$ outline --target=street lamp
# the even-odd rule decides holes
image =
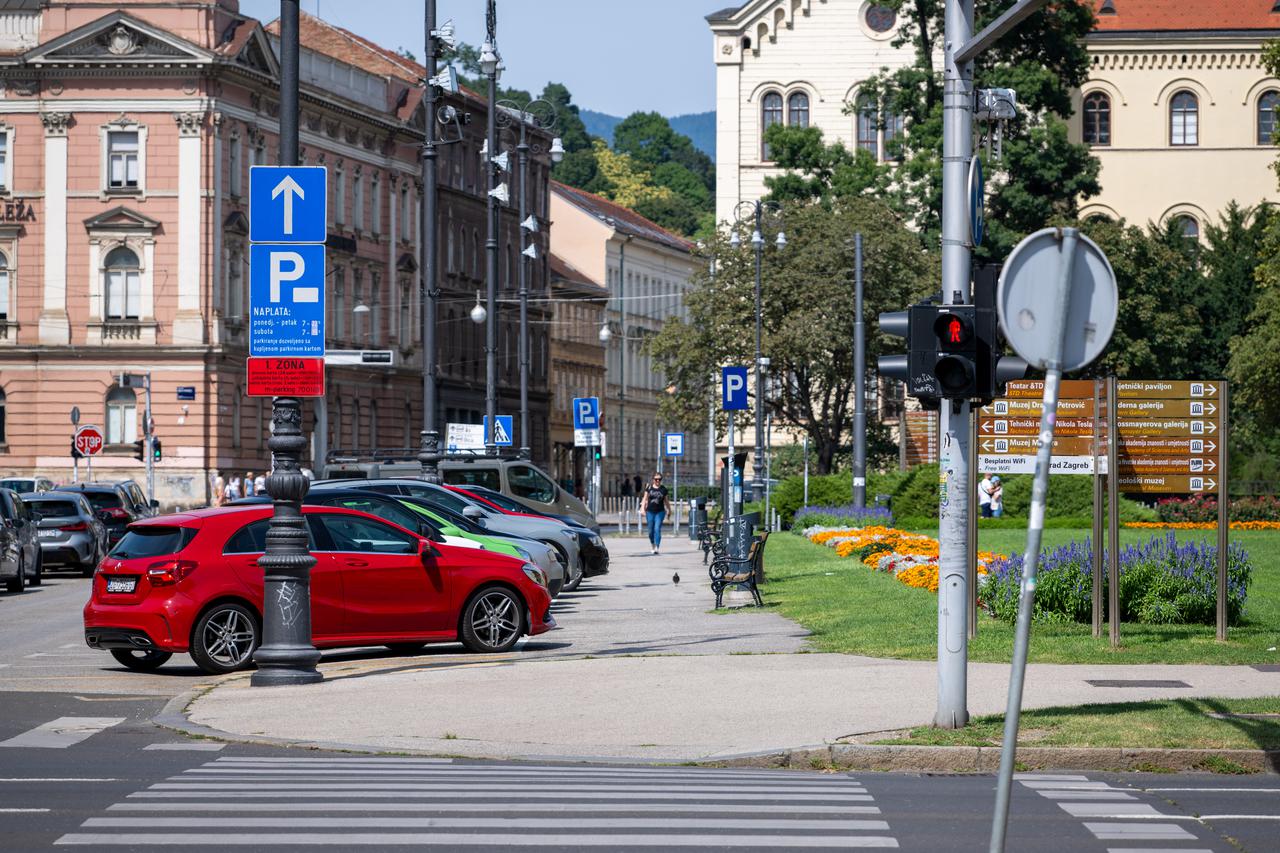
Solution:
[[[556,126],[558,118],[555,106],[544,99],[534,99],[523,103],[515,100],[505,100],[498,102],[497,124],[500,130],[516,133],[514,125],[518,124],[516,151],[518,167],[520,233],[531,241],[522,247],[518,273],[519,285],[520,322],[518,339],[520,396],[520,441],[519,456],[524,459],[531,459],[528,391],[530,363],[530,352],[528,306],[530,273],[529,264],[538,257],[537,243],[531,238],[540,231],[538,218],[528,207],[528,176],[530,155],[549,154],[554,164],[563,160],[564,152],[562,141],[555,137],[547,150],[539,142],[529,143],[528,128],[551,133]],[[504,150],[498,157],[505,158],[509,155]]]
[[[475,324],[479,325],[485,323],[488,313],[481,301],[481,292],[477,290],[476,303],[470,313],[470,318]]]
[[[754,299],[755,303],[755,376],[756,388],[755,443],[753,461],[752,496],[754,501],[763,501],[765,486],[763,477],[765,448],[764,427],[764,409],[765,405],[764,378],[769,362],[762,353],[762,262],[766,240],[764,234],[766,227],[777,229],[777,235],[773,245],[780,251],[786,247],[787,241],[782,225],[782,208],[777,202],[748,200],[740,203],[735,209],[735,221],[729,243],[735,251],[743,245],[738,231],[749,222],[752,226],[751,241],[755,257]]]
[[[497,148],[497,77],[502,63],[496,47],[496,31],[497,23],[496,0],[488,0],[486,11],[486,39],[482,47],[479,64],[487,80],[487,120],[486,147],[483,159],[486,178],[487,229],[486,246],[486,271],[487,307],[485,345],[486,367],[486,413],[485,448],[487,456],[496,456],[498,448],[495,439],[497,420],[497,301],[499,202],[505,204],[510,198],[507,184],[498,182],[501,165],[493,153]]]

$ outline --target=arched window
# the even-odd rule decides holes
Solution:
[[[140,266],[137,255],[131,250],[121,246],[108,253],[104,265],[104,289],[106,304],[106,319],[115,320],[138,319],[140,298]]]
[[[105,440],[107,444],[127,444],[137,440],[137,424],[136,395],[133,389],[114,386],[108,392],[105,399],[106,417],[106,433]]]
[[[762,159],[771,160],[771,153],[768,143],[763,141],[764,134],[771,126],[783,123],[783,100],[781,94],[775,91],[770,91],[765,94],[762,100],[762,120],[761,124],[762,144]]]
[[[1178,230],[1185,239],[1198,241],[1200,237],[1200,226],[1198,220],[1193,216],[1185,214],[1177,216],[1175,220]]]
[[[810,114],[809,98],[806,92],[795,92],[788,97],[788,125],[794,127],[805,128],[809,126]]]
[[[874,158],[879,159],[879,153],[877,107],[876,101],[867,95],[861,95],[857,100],[857,141],[858,147],[869,152]]]
[[[1198,100],[1195,94],[1189,91],[1184,90],[1175,93],[1170,102],[1170,144],[1174,146],[1198,146]]]
[[[10,313],[10,270],[7,256],[2,252],[0,252],[0,321],[7,321]]]
[[[1085,97],[1083,107],[1083,140],[1085,144],[1105,146],[1111,144],[1111,104],[1110,97],[1104,92],[1095,91]]]
[[[7,405],[7,394],[0,388],[0,444],[7,444],[7,427],[6,423]]]
[[[1274,138],[1276,126],[1277,110],[1280,105],[1280,92],[1272,89],[1263,93],[1258,100],[1257,115],[1257,144],[1262,145],[1271,145],[1275,142]]]

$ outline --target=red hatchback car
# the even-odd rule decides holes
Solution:
[[[318,648],[384,645],[399,651],[414,651],[431,642],[460,642],[474,652],[501,652],[512,648],[522,635],[537,635],[555,628],[545,576],[540,568],[503,554],[437,544],[374,516],[341,508],[304,506],[315,563],[310,581],[313,641]],[[189,653],[201,670],[223,674],[249,665],[262,636],[263,573],[256,560],[264,553],[271,506],[248,506],[201,510],[136,521],[99,566],[84,614],[85,638],[89,647],[108,650],[119,662],[134,670],[153,670],[177,653]]]

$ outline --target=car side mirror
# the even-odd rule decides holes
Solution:
[[[159,509],[160,505],[159,501],[155,499],[151,499],[149,502],[149,506],[154,509]]]
[[[484,518],[484,513],[480,508],[473,506],[465,506],[463,509],[463,516],[474,521],[477,521]]]
[[[432,558],[439,557],[440,553],[430,541],[422,541],[420,549],[420,555],[424,563]]]

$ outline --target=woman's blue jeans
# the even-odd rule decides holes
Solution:
[[[660,547],[663,522],[665,518],[666,512],[646,512],[648,536],[652,546],[656,548]]]

